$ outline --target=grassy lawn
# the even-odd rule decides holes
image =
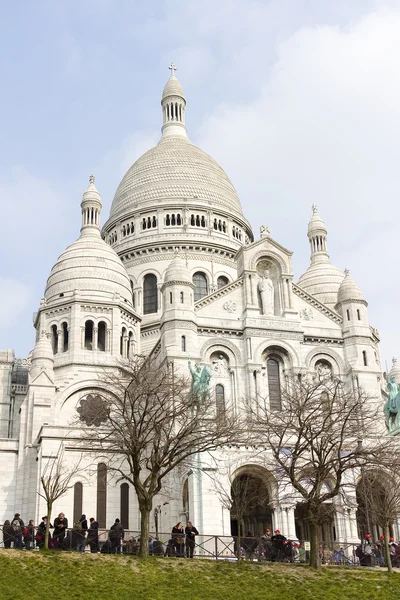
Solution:
[[[293,565],[244,563],[240,565],[219,561],[154,558],[144,561],[129,556],[99,555],[54,552],[46,553],[11,550],[0,550],[0,600],[7,600],[47,600],[80,599],[84,600],[125,599],[179,600],[187,598],[193,600],[281,600],[288,597],[297,600],[341,600],[365,598],[369,600],[389,600],[400,597],[400,573],[389,574],[378,569],[323,567],[319,573],[301,565]]]

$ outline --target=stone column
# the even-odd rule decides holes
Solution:
[[[284,508],[285,524],[284,528],[283,533],[286,537],[292,540],[298,539],[297,538],[295,526],[295,517],[294,515],[295,511],[294,507],[288,506]]]
[[[112,332],[111,328],[107,328],[106,333],[106,345],[105,343],[106,352],[112,352],[111,343],[111,338]]]
[[[93,329],[92,349],[93,350],[97,350],[98,348],[98,329],[99,328],[95,327]]]
[[[126,358],[127,356],[127,346],[128,338],[127,334],[125,334],[123,335],[122,348],[122,354],[123,358]]]
[[[59,353],[63,351],[63,331],[64,330],[60,329],[58,330],[57,331],[57,353]]]
[[[252,303],[254,306],[258,306],[258,292],[257,285],[258,287],[258,282],[256,274],[252,274],[251,277],[251,283],[252,299]]]
[[[285,309],[289,308],[289,303],[287,286],[287,282],[286,278],[283,278],[281,281],[281,286],[283,289],[283,304],[282,311],[287,310]]]
[[[84,349],[85,349],[85,327],[81,327],[81,348]]]
[[[244,273],[244,280],[245,286],[244,284],[245,292],[245,304],[246,306],[250,304],[252,304],[251,283],[251,277],[248,273]]]

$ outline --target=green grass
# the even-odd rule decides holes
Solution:
[[[219,561],[154,558],[143,561],[135,557],[53,552],[46,553],[11,550],[0,550],[0,600],[39,599],[65,600],[140,599],[165,600],[186,599],[195,600],[281,600],[288,597],[297,600],[342,600],[364,598],[371,600],[389,600],[400,597],[400,573],[389,574],[378,569],[324,567],[319,571],[314,571],[305,566],[293,565],[245,563],[240,565]]]

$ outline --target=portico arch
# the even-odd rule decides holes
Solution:
[[[246,535],[249,530],[255,536],[261,536],[267,527],[272,529],[272,514],[271,503],[277,488],[275,479],[267,470],[259,465],[250,465],[243,465],[235,471],[231,478],[231,497],[232,501],[231,514],[231,535],[237,536],[240,528],[241,535]]]

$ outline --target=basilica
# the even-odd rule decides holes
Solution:
[[[0,351],[0,522],[17,513],[38,523],[45,512],[45,501],[39,496],[41,475],[61,452],[66,462],[73,463],[81,452],[73,442],[89,424],[82,404],[99,385],[99,374],[138,354],[152,354],[189,374],[188,360],[211,369],[210,387],[218,407],[228,403],[239,409],[244,399],[262,395],[268,399],[271,411],[280,409],[287,374],[316,373],[338,377],[366,390],[369,395],[383,404],[386,396],[379,353],[379,333],[369,322],[367,301],[349,273],[334,266],[328,255],[327,227],[313,205],[304,240],[310,247],[310,267],[296,280],[292,269],[292,252],[272,237],[268,226],[262,226],[257,239],[242,211],[241,202],[229,177],[209,155],[191,143],[186,129],[186,96],[173,68],[162,93],[162,133],[160,141],[131,166],[117,188],[107,220],[101,225],[101,198],[92,175],[81,199],[81,234],[55,261],[33,320],[36,336],[32,352],[25,358],[16,358],[12,350]],[[169,531],[175,523],[189,518],[202,534],[235,535],[238,526],[219,499],[204,468],[192,469],[175,475],[173,490],[159,498],[153,510],[150,530]],[[104,461],[94,465],[91,458],[66,494],[55,503],[53,515],[62,510],[72,523],[83,513],[97,518],[102,529],[110,526],[118,516],[127,530],[139,531],[140,517],[134,489],[112,478]],[[247,515],[246,523],[257,536],[268,526],[294,539],[307,539],[307,524],[300,507],[286,502],[274,478],[250,451],[235,451],[235,474],[249,474],[266,492],[265,504]],[[357,502],[345,507],[338,500],[332,520],[322,535],[327,541],[358,542]],[[399,384],[400,368],[394,363],[391,373]],[[76,209],[78,231],[78,199]]]

